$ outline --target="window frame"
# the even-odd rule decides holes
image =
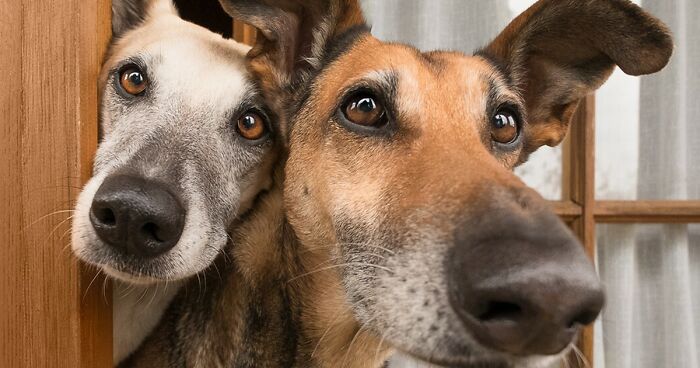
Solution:
[[[555,212],[567,222],[580,239],[589,257],[594,260],[597,252],[596,235],[596,225],[607,223],[629,224],[646,223],[700,223],[700,200],[597,200],[595,185],[595,128],[596,124],[595,111],[595,95],[590,95],[582,100],[571,122],[569,134],[563,145],[562,166],[562,200],[550,202]],[[578,346],[591,368],[594,368],[594,327],[590,326],[583,330]],[[569,358],[573,361],[578,361],[576,356]]]

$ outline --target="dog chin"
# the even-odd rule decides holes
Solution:
[[[572,348],[567,348],[560,354],[553,356],[513,357],[512,356],[504,357],[479,358],[473,357],[467,358],[451,357],[440,358],[432,357],[429,359],[412,354],[413,353],[402,351],[396,353],[392,360],[398,363],[398,366],[417,367],[452,368],[467,368],[478,367],[501,368],[550,368],[555,367],[555,363],[562,361]]]
[[[141,285],[145,286],[150,285],[157,283],[166,281],[165,277],[162,279],[149,276],[140,276],[134,275],[130,273],[120,271],[112,267],[104,264],[101,268],[106,275],[113,278],[123,282],[132,284]]]

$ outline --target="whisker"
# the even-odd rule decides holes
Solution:
[[[584,366],[584,368],[590,368],[590,364],[585,356],[576,345],[572,345],[572,350],[573,350],[575,354],[577,359],[577,364],[578,362],[580,367],[580,362],[582,362]]]
[[[152,296],[149,302],[146,306],[146,310],[147,309],[151,306],[155,299],[159,289],[160,283],[156,283],[155,286],[155,288]]]
[[[315,355],[317,350],[321,344],[321,343],[326,336],[330,331],[332,328],[336,326],[339,318],[342,317],[342,313],[339,313],[331,322],[328,327],[324,332],[314,348],[311,354],[312,359]]]
[[[374,318],[371,318],[371,319],[361,325],[359,329],[357,330],[348,347],[344,355],[343,362],[342,360],[341,367],[346,367],[346,362],[353,345],[360,334],[367,325],[374,321]]]
[[[392,274],[394,273],[392,270],[386,267],[373,264],[369,263],[359,262],[350,262],[347,263],[329,266],[325,267],[312,271],[296,276],[287,281],[288,283],[298,279],[304,277],[317,273],[340,267],[355,266],[366,266],[381,269]]]
[[[101,272],[102,271],[98,269],[98,270],[95,274],[95,275],[90,282],[85,290],[82,300],[82,302],[84,302],[90,288],[96,279],[97,279]]]
[[[378,345],[377,346],[374,357],[374,362],[377,362],[379,357],[379,353],[384,342],[386,335],[383,331]]]
[[[72,213],[76,211],[73,209],[68,209],[66,210],[60,210],[49,213],[40,217],[34,221],[27,225],[21,230],[22,232],[27,231],[30,227],[47,218],[51,216],[53,216],[68,213]]]
[[[107,291],[106,293],[107,287],[108,279],[107,277],[103,277],[102,293],[105,304],[109,304],[109,302],[107,296]]]
[[[72,216],[70,216],[62,221],[53,228],[49,233],[46,238],[47,243],[49,240],[56,231],[63,225],[67,222],[71,220],[74,216],[70,215]]]

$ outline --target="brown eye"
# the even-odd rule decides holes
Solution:
[[[491,135],[493,140],[499,143],[506,144],[514,142],[518,138],[519,129],[516,116],[513,113],[506,110],[499,110],[493,117],[491,121]]]
[[[148,82],[144,74],[138,67],[134,66],[129,66],[123,70],[120,74],[120,84],[124,91],[129,94],[135,96],[140,94],[144,92],[148,86]]]
[[[376,97],[368,93],[359,93],[349,98],[343,105],[342,110],[345,118],[349,121],[355,124],[366,127],[378,127],[382,125],[386,122],[386,116],[384,106],[380,103]]]
[[[237,129],[240,135],[244,138],[248,140],[257,140],[263,137],[266,132],[266,127],[264,122],[262,118],[256,113],[252,112],[248,112],[240,117],[237,122]]]

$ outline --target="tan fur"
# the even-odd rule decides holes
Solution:
[[[629,74],[655,73],[667,63],[672,47],[665,25],[628,2],[619,0],[542,0],[514,21],[492,44],[474,56],[448,52],[422,53],[409,46],[384,43],[364,33],[323,64],[334,40],[364,23],[357,0],[318,2],[285,1],[271,5],[264,1],[241,4],[235,0],[221,0],[228,11],[262,30],[257,44],[249,55],[249,67],[283,116],[290,154],[285,171],[284,196],[288,220],[300,242],[300,274],[293,279],[302,303],[303,347],[313,362],[308,366],[327,367],[345,366],[360,367],[379,366],[390,345],[427,360],[445,364],[516,364],[525,366],[543,359],[523,357],[495,357],[458,329],[454,313],[445,307],[444,261],[457,229],[477,222],[478,214],[497,216],[485,210],[496,204],[502,211],[526,217],[531,210],[546,211],[546,203],[512,174],[511,169],[526,159],[528,154],[543,144],[557,145],[564,136],[579,99],[601,86],[617,63]],[[346,91],[360,85],[372,85],[393,77],[396,105],[392,117],[396,125],[387,136],[365,136],[343,126],[336,112]],[[505,102],[522,108],[521,144],[504,150],[491,141],[489,107]],[[354,358],[338,360],[342,356],[355,354]]]
[[[510,172],[537,145],[559,141],[578,99],[603,83],[613,65],[594,47],[572,57],[592,69],[562,67],[562,60],[540,59],[528,45],[541,47],[542,35],[537,32],[539,19],[556,19],[560,6],[547,0],[520,18],[481,55],[471,56],[447,52],[422,53],[408,46],[384,43],[362,32],[329,62],[327,45],[364,23],[357,0],[256,2],[221,1],[235,17],[251,22],[261,30],[259,44],[249,53],[249,66],[281,120],[290,155],[284,164],[284,184],[279,179],[268,197],[239,228],[224,281],[208,289],[208,303],[215,307],[191,318],[186,311],[197,310],[198,299],[185,295],[173,303],[182,309],[160,327],[152,347],[132,358],[144,367],[162,363],[154,360],[177,351],[188,365],[230,366],[242,359],[251,366],[271,366],[288,347],[278,345],[293,332],[295,367],[379,367],[395,348],[436,364],[466,366],[474,364],[508,367],[542,365],[555,358],[513,356],[483,347],[460,323],[446,298],[445,264],[458,229],[485,223],[478,217],[514,213],[525,221],[532,210],[551,215],[545,202]],[[345,91],[358,85],[387,83],[396,88],[395,130],[387,136],[365,136],[342,126],[336,113]],[[524,142],[505,150],[490,141],[489,98],[520,105],[533,121],[524,120]],[[626,62],[638,55],[629,47],[617,61],[634,72],[650,72],[666,63],[668,44],[647,50],[651,61],[638,68]],[[250,306],[259,309],[268,323],[251,331]],[[169,346],[164,336],[179,334],[181,346]],[[500,71],[490,58],[502,62],[512,69]],[[293,331],[280,324],[286,321],[298,329]],[[282,318],[285,306],[292,315]],[[543,38],[558,45],[552,35]],[[578,9],[578,5],[567,1],[569,8]],[[486,211],[496,204],[499,211]]]

